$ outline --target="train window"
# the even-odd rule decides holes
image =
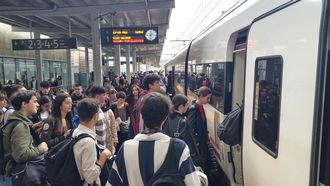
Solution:
[[[255,71],[254,103],[253,122],[253,140],[260,146],[275,158],[277,157],[278,147],[278,143],[280,115],[281,86],[282,82],[282,57],[269,57],[267,58],[260,58],[256,60]]]

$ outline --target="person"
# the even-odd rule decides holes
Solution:
[[[144,98],[145,95],[152,92],[159,92],[160,90],[160,78],[158,75],[154,74],[147,74],[143,80],[143,85],[146,90],[141,92],[140,95],[140,97],[136,104],[136,107],[134,115],[134,120],[135,120],[132,124],[133,132],[133,136],[137,135],[140,132],[144,129],[144,125],[142,117],[140,112],[141,108],[141,103]]]
[[[186,119],[184,115],[187,111],[189,107],[189,101],[187,97],[182,94],[178,94],[173,97],[172,102],[173,105],[170,113],[168,118],[164,124],[164,128],[163,129],[164,133],[171,137],[179,138],[183,140],[184,140],[183,135],[184,132],[186,127]]]
[[[127,140],[128,139],[130,120],[129,109],[129,105],[125,102],[126,96],[125,92],[121,91],[120,91],[116,94],[117,100],[117,101],[111,108],[114,114],[116,121],[118,121],[117,129],[118,143],[117,148],[116,146],[116,151],[118,151],[123,142]]]
[[[76,107],[77,103],[84,98],[88,97],[84,95],[83,92],[82,85],[78,84],[76,84],[74,88],[74,90],[72,94],[71,93],[71,98],[73,103],[72,110],[73,115],[77,114]]]
[[[27,90],[24,86],[20,85],[11,85],[7,87],[5,87],[6,95],[7,93],[7,98],[9,98],[9,100],[11,100],[12,95],[13,95],[17,92],[22,92]],[[9,116],[11,116],[9,115],[15,111],[15,110],[10,101],[9,101],[7,104],[7,106],[6,111],[5,111],[3,120],[4,124],[6,124]]]
[[[38,101],[39,107],[37,112],[38,113],[28,118],[34,123],[37,123],[48,118],[51,112],[52,103],[48,96],[43,96],[38,99]]]
[[[211,162],[210,161],[210,156],[208,146],[209,137],[208,135],[206,115],[204,110],[203,105],[209,103],[212,93],[208,87],[203,86],[198,89],[198,99],[192,102],[192,104],[188,110],[187,125],[192,132],[195,143],[189,146],[189,148],[191,151],[193,161],[196,166],[200,166],[207,175],[209,175],[209,170]]]
[[[103,108],[105,104],[105,94],[106,92],[104,87],[100,86],[94,86],[91,90],[91,94],[93,99],[94,98],[99,101],[100,106],[98,120],[95,126],[97,145],[102,149],[108,148],[113,154],[115,152],[115,148],[118,142],[117,131],[115,120],[115,116],[110,108],[105,108],[104,112],[101,108]]]
[[[40,84],[39,96],[41,97],[42,96],[48,96],[52,102],[54,101],[55,97],[54,95],[50,93],[50,86],[51,84],[47,81],[42,81]]]
[[[41,141],[46,142],[50,148],[54,146],[65,139],[71,136],[71,129],[73,129],[72,116],[71,117],[72,101],[70,95],[66,93],[62,93],[57,95],[53,103],[53,107],[51,113],[51,114],[44,122],[40,136]]]
[[[30,82],[30,86],[31,90],[36,91],[37,89],[37,81],[35,77],[36,76],[32,76],[32,80]]]
[[[0,122],[0,127],[3,123],[4,113],[6,110],[7,102],[6,98],[7,100],[7,98],[4,94],[0,93],[0,115],[1,113]]]
[[[171,138],[161,132],[161,127],[169,112],[169,103],[167,98],[159,93],[153,92],[154,93],[149,93],[141,103],[141,112],[146,128],[143,132],[135,136],[134,139],[124,142],[117,155],[110,174],[107,185],[129,185],[142,186],[147,184],[154,174],[161,166],[165,159],[169,146]],[[173,145],[178,172],[184,179],[184,183],[188,186],[193,186],[200,185],[200,180],[190,155],[188,146],[180,139],[173,139],[174,145]]]
[[[7,123],[4,128],[3,132],[3,136],[4,154],[6,160],[6,176],[10,176],[16,164],[24,163],[30,161],[35,160],[38,156],[43,154],[48,151],[48,147],[45,142],[38,144],[40,145],[35,144],[33,139],[30,133],[30,127],[33,123],[26,117],[37,113],[38,104],[36,94],[34,91],[21,91],[14,94],[11,99],[11,103],[15,110],[9,117]]]
[[[80,140],[74,145],[73,149],[75,160],[81,180],[84,180],[84,186],[95,184],[97,185],[101,185],[100,181],[100,177],[101,171],[106,161],[111,155],[110,150],[104,149],[100,155],[99,159],[97,159],[97,153],[95,149],[96,141],[95,143],[96,135],[94,129],[95,125],[98,121],[99,111],[99,104],[97,100],[92,98],[85,98],[78,103],[77,108],[78,115],[80,119],[80,123],[77,129],[73,133],[73,137],[76,137],[83,133],[90,135],[92,138],[87,137]]]

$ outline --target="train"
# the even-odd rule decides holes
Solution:
[[[167,74],[170,70],[177,93],[184,93],[191,99],[196,99],[196,90],[201,86],[208,86],[212,91],[212,97],[210,103],[204,106],[206,114],[210,139],[215,149],[218,162],[233,186],[303,186],[330,185],[330,80],[330,66],[329,62],[330,48],[330,0],[245,0],[238,3],[215,20],[186,46],[183,50],[166,62],[165,67]],[[239,104],[243,110],[241,135],[241,143],[234,145],[228,145],[217,137],[217,127],[231,111],[235,109]]]

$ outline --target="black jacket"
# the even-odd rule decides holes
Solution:
[[[178,138],[182,139],[183,134],[186,126],[186,120],[182,114],[176,111],[170,115],[164,124],[163,131],[165,134],[173,138]],[[175,133],[178,133],[178,135],[175,135]]]

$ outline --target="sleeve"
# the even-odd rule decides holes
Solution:
[[[54,130],[55,120],[53,119],[47,119],[44,124],[40,135],[40,138],[42,142],[46,142],[49,148],[54,146],[61,141],[62,141],[66,138],[62,135],[60,137],[56,137],[54,134]]]
[[[195,169],[192,159],[191,160],[189,149],[187,145],[185,145],[184,149],[180,158],[179,167],[179,171],[181,175],[184,175],[184,181],[186,185],[187,186],[194,186],[201,185],[201,182],[196,170]]]
[[[29,130],[27,125],[22,124],[18,124],[13,130],[11,134],[11,142],[12,156],[14,160],[18,163],[21,163],[35,159],[37,157],[45,152],[44,148],[38,147],[33,147],[32,145],[31,138]]]
[[[113,139],[114,143],[118,143],[117,129],[116,120],[113,112],[111,111],[113,110],[109,110],[110,119],[111,129]]]
[[[128,185],[128,183],[125,183],[124,185],[124,181],[127,182],[127,177],[125,161],[124,154],[124,150],[123,145],[118,152],[115,160],[112,166],[108,180],[107,184],[108,186],[111,185],[117,186]]]
[[[163,126],[163,133],[169,136],[172,136],[170,134],[169,119],[167,118]]]

